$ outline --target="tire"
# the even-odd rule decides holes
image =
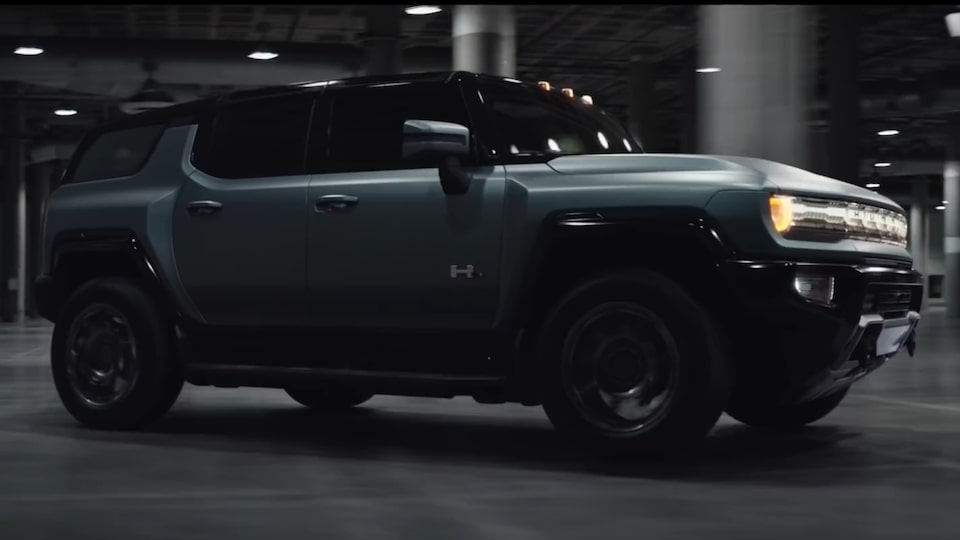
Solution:
[[[728,406],[726,413],[740,422],[753,427],[774,430],[790,430],[797,429],[822,419],[830,413],[842,402],[850,387],[807,402],[791,404],[772,403],[768,400],[755,399],[750,401],[733,399]]]
[[[298,403],[315,410],[328,410],[349,409],[365,402],[372,398],[374,394],[343,386],[330,384],[317,387],[301,388],[285,388],[286,393]]]
[[[721,415],[731,388],[731,377],[715,326],[703,309],[676,283],[659,274],[644,270],[626,270],[600,274],[583,281],[557,303],[545,320],[537,339],[538,365],[538,383],[545,412],[558,430],[604,453],[655,456],[691,448],[703,439]],[[660,404],[647,415],[632,419],[610,409],[608,398],[612,395],[624,396],[637,389],[640,403],[654,392],[659,392],[648,402]],[[617,332],[603,334],[602,328],[616,326]],[[587,390],[575,391],[579,383]]]
[[[110,277],[93,280],[81,286],[67,300],[57,319],[53,334],[51,357],[51,369],[58,394],[67,411],[83,425],[97,429],[118,430],[135,429],[158,419],[168,411],[178,397],[184,382],[183,375],[174,353],[172,326],[148,293],[134,281],[124,278]],[[112,389],[106,388],[113,381]]]

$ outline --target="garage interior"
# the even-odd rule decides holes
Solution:
[[[337,538],[738,538],[956,538],[960,531],[956,489],[960,475],[960,200],[960,107],[960,43],[949,23],[952,6],[636,5],[394,6],[298,5],[0,5],[0,396],[0,538],[295,538],[328,535]],[[910,215],[910,251],[926,280],[927,296],[914,357],[902,353],[857,385],[834,415],[789,435],[758,432],[724,416],[699,453],[669,464],[603,459],[567,448],[537,407],[480,405],[467,398],[448,400],[378,397],[356,410],[319,414],[298,406],[279,390],[187,388],[169,415],[146,431],[115,433],[82,429],[63,411],[52,385],[49,367],[51,324],[38,317],[30,285],[40,267],[43,208],[86,128],[143,110],[244,89],[357,76],[456,69],[477,70],[574,89],[616,116],[654,153],[738,154],[774,159],[878,191],[899,203]]]

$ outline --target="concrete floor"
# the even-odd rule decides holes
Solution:
[[[107,433],[79,428],[58,403],[47,367],[50,325],[38,323],[0,327],[0,539],[153,539],[157,540],[287,538],[425,539],[710,539],[864,538],[879,539],[960,538],[960,325],[933,311],[922,323],[917,357],[901,356],[858,385],[837,412],[801,434],[776,436],[759,433],[723,418],[700,456],[672,465],[604,462],[569,450],[551,429],[539,408],[477,405],[470,400],[428,400],[382,397],[353,412],[325,415],[311,413],[274,390],[188,388],[164,421],[145,432]]]

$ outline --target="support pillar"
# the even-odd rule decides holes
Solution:
[[[944,279],[943,296],[945,301],[947,316],[953,318],[960,318],[960,126],[955,118],[948,141],[947,161],[944,168],[943,183],[944,200],[947,201],[944,213]]]
[[[27,224],[26,273],[28,285],[38,276],[42,269],[43,249],[43,219],[47,197],[58,170],[58,164],[54,161],[33,164],[28,170],[28,179],[26,188],[27,206]],[[25,291],[25,313],[27,317],[39,317],[32,287],[27,287]]]
[[[701,68],[720,68],[719,72],[697,74],[700,94],[699,150],[705,153],[748,156],[768,159],[804,168],[809,167],[807,112],[812,82],[812,63],[809,7],[800,5],[701,5],[700,10],[700,29],[699,63]]]
[[[23,129],[23,120],[21,104],[13,100],[7,100],[0,111],[2,117],[3,165],[0,181],[2,185],[2,207],[0,211],[2,222],[0,226],[0,319],[4,322],[21,322],[23,317],[25,304],[24,292],[27,286],[25,268],[26,228],[25,155],[22,137]]]
[[[401,69],[400,37],[401,31],[401,16],[400,5],[372,5],[367,7],[365,46],[366,50],[366,74],[371,75],[382,75],[399,73]]]
[[[680,91],[681,109],[680,117],[681,127],[680,153],[696,153],[698,149],[697,139],[698,113],[698,89],[697,80],[699,75],[696,71],[698,55],[696,49],[684,54],[681,61]]]
[[[516,33],[513,7],[509,5],[455,5],[453,13],[452,35],[453,51],[453,69],[509,77],[516,77]]]
[[[925,284],[923,305],[926,306],[929,295],[929,281],[928,224],[929,205],[928,196],[928,181],[922,177],[912,181],[912,197],[910,205],[909,221],[908,225],[909,231],[909,250],[914,260],[914,267],[924,275]]]
[[[635,60],[630,64],[628,82],[629,128],[635,137],[639,138],[645,152],[661,151],[656,136],[656,83],[653,63],[649,61]]]
[[[859,67],[860,7],[856,5],[829,5],[824,7],[826,11],[828,30],[828,42],[827,67],[829,102],[828,168],[827,175],[847,182],[856,183],[860,176],[859,140],[860,100],[858,84]]]

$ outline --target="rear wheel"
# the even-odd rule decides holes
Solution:
[[[743,423],[754,427],[777,430],[783,430],[796,429],[822,419],[834,410],[844,399],[850,387],[834,393],[812,400],[800,403],[782,403],[776,402],[772,399],[733,399],[728,406],[726,412],[735,419]]]
[[[179,395],[184,381],[170,343],[173,334],[170,324],[157,307],[151,296],[132,280],[112,277],[92,281],[82,286],[70,296],[60,313],[53,334],[51,364],[56,389],[66,409],[82,424],[100,429],[133,429],[155,420],[167,412]]]
[[[313,409],[323,410],[338,409],[347,409],[361,404],[372,398],[374,394],[343,386],[330,384],[326,385],[304,388],[289,388],[285,389],[288,395],[300,404]]]
[[[601,450],[619,453],[661,453],[685,447],[701,439],[715,424],[725,405],[730,379],[713,324],[697,303],[680,286],[659,274],[640,270],[602,274],[580,284],[558,304],[543,325],[538,342],[541,393],[546,414],[558,429]]]

